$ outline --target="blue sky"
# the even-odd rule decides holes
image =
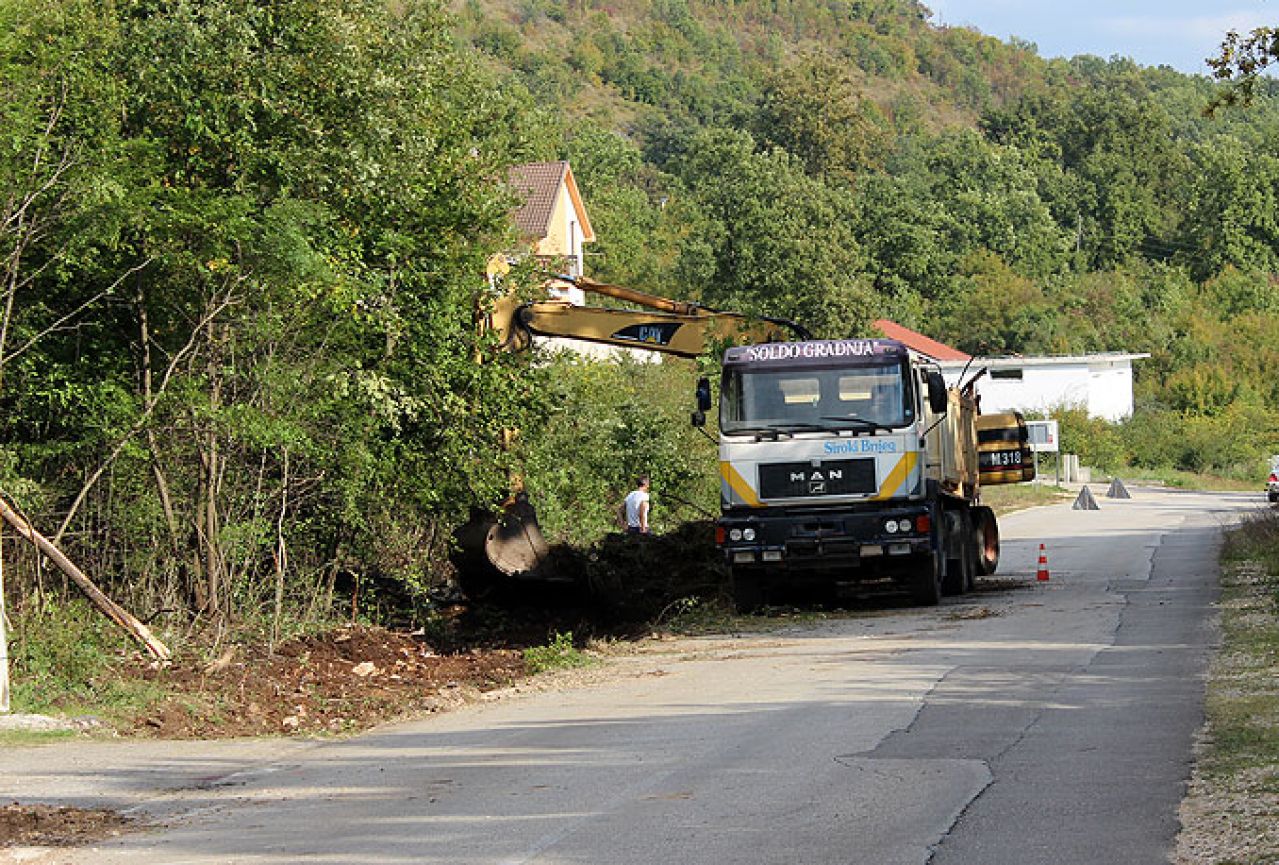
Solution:
[[[1279,3],[1260,0],[1160,0],[1137,0],[1133,2],[1090,0],[1067,2],[1051,0],[923,0],[934,13],[933,22],[952,26],[970,26],[1004,40],[1014,35],[1036,44],[1042,57],[1094,54],[1102,57],[1127,56],[1146,66],[1168,65],[1187,73],[1209,74],[1203,59],[1215,53],[1224,34],[1232,28],[1243,32],[1264,24],[1279,25]]]

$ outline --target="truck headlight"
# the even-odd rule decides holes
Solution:
[[[899,530],[904,533],[911,531],[912,527],[911,519],[904,518],[899,521]]]
[[[736,542],[741,541],[743,536],[742,529],[734,528],[729,531],[729,540]]]
[[[756,540],[756,529],[748,527],[742,531],[742,538],[746,541],[750,542]]]
[[[885,524],[885,531],[889,534],[895,534],[898,529],[898,522],[894,519],[890,519]]]

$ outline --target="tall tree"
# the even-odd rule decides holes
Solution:
[[[880,163],[888,141],[887,121],[875,104],[863,95],[848,63],[822,53],[813,53],[769,76],[765,81],[756,126],[760,142],[783,148],[801,159],[807,170],[812,176],[849,179]]]
[[[1206,62],[1212,68],[1214,78],[1226,85],[1210,105],[1212,109],[1241,102],[1248,103],[1253,98],[1258,83],[1264,72],[1279,60],[1279,28],[1270,26],[1256,27],[1244,36],[1236,30],[1230,30],[1224,37],[1218,54],[1208,58]]]
[[[713,305],[793,318],[824,335],[838,337],[862,332],[879,308],[864,273],[864,260],[853,230],[854,207],[851,195],[807,176],[798,160],[781,150],[757,151],[752,136],[741,131],[711,130],[691,140],[687,153],[674,163],[674,169],[693,194],[706,223],[684,241],[679,270],[686,284],[698,287],[702,299]]]

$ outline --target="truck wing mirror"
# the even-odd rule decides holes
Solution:
[[[934,414],[945,414],[948,407],[948,398],[946,386],[942,376],[938,371],[928,370],[926,374],[927,391],[929,407]]]
[[[696,396],[697,410],[700,412],[706,412],[710,410],[712,406],[712,399],[710,381],[705,377],[700,377],[696,386]]]
[[[696,385],[695,395],[697,408],[691,415],[690,421],[693,426],[699,428],[704,428],[706,423],[706,413],[712,406],[711,390],[709,380],[705,377],[700,377]]]

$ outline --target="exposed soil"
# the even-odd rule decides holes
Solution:
[[[141,660],[125,673],[156,681],[169,696],[119,731],[125,734],[183,738],[346,733],[363,729],[401,715],[448,707],[476,694],[513,683],[527,675],[521,650],[544,645],[558,633],[572,632],[578,644],[593,636],[626,637],[650,632],[646,624],[676,597],[707,596],[723,591],[726,576],[710,538],[710,523],[695,523],[661,537],[610,536],[588,550],[556,549],[557,584],[506,585],[484,594],[485,602],[451,608],[435,621],[429,633],[412,634],[374,627],[350,627],[286,642],[269,651],[263,646],[238,646],[211,663],[180,660],[166,669],[151,670]]]
[[[156,671],[140,665],[133,672],[161,684],[168,695],[120,733],[168,738],[218,738],[242,736],[341,733],[362,729],[411,712],[436,709],[465,700],[466,696],[510,684],[526,675],[522,652],[509,648],[473,648],[449,653],[439,652],[420,637],[368,626],[354,626],[285,642],[269,654],[264,647],[233,647],[209,665],[183,661]]]
[[[115,836],[139,826],[136,821],[112,811],[101,809],[85,809],[44,805],[21,805],[16,802],[0,807],[0,847],[22,846],[60,847],[81,845]]]

